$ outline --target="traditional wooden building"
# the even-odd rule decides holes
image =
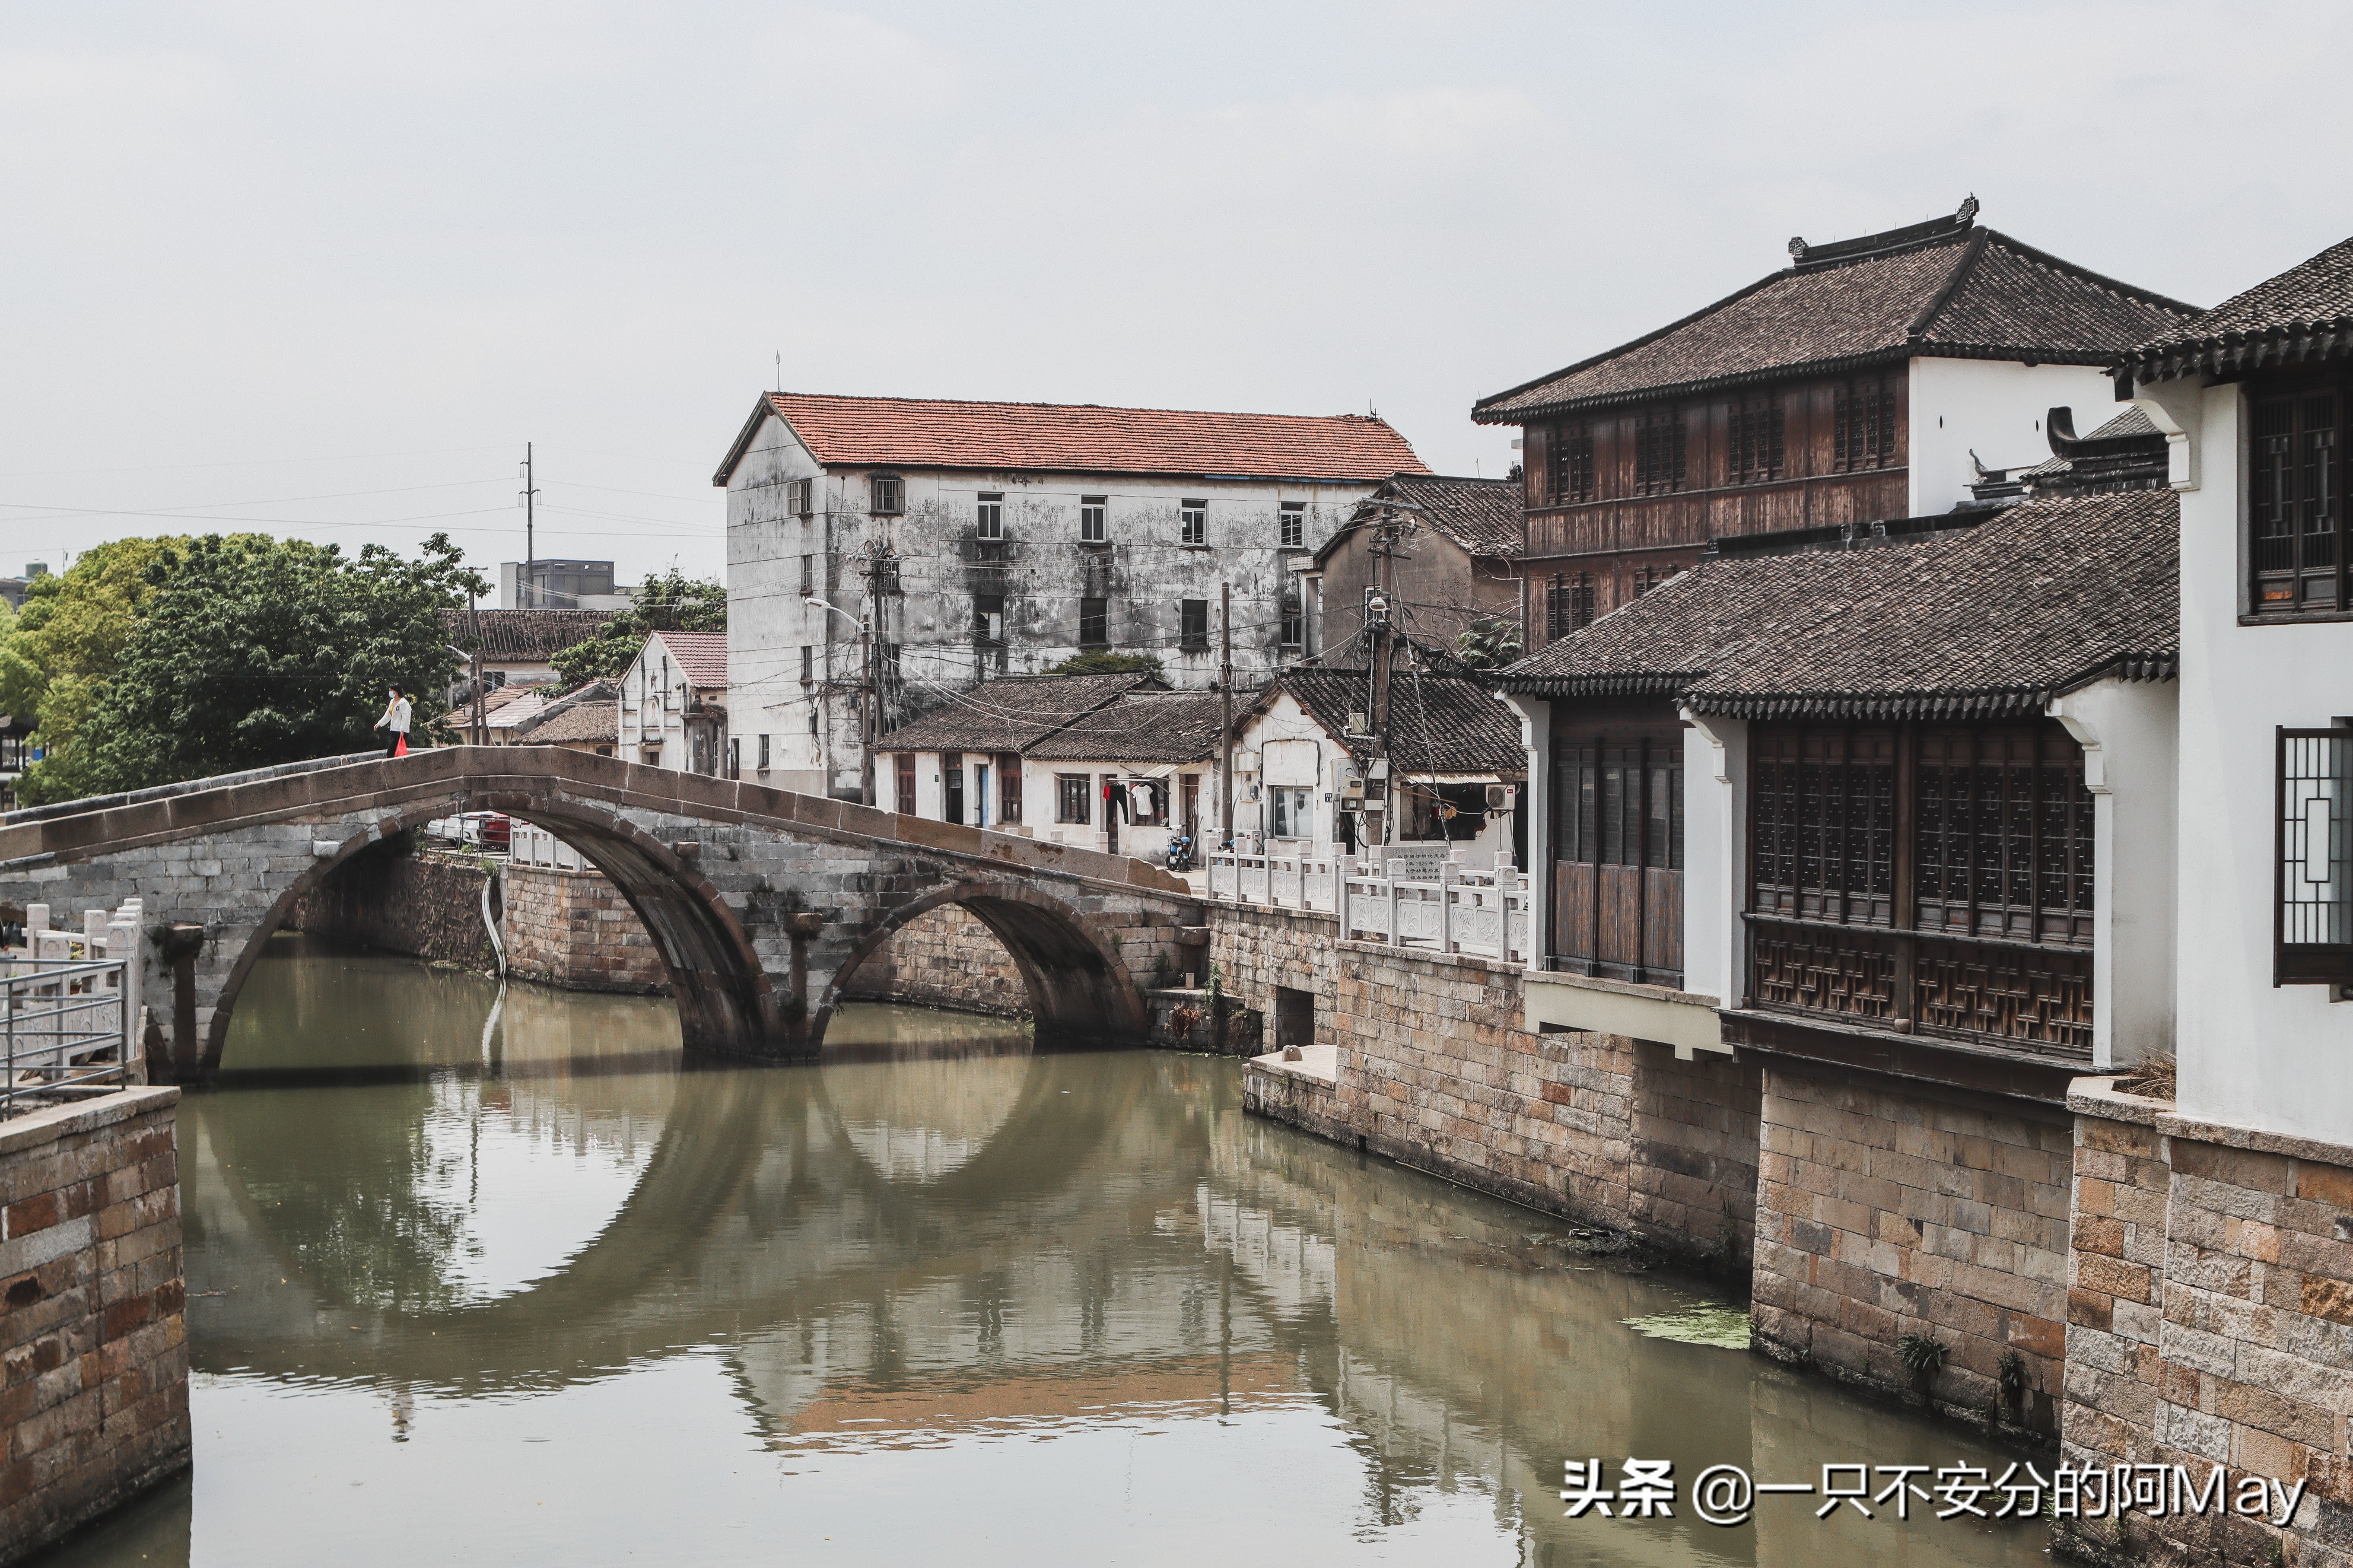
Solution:
[[[1950,1044],[2049,1064],[2063,1096],[2064,1071],[2169,1047],[2171,947],[2174,702],[2178,632],[2174,495],[2143,490],[2034,500],[1891,546],[1710,561],[1505,673],[1533,739],[1542,953],[1559,984],[1530,986],[1530,1019],[1715,1049],[1731,1044],[1842,1060],[1857,1038]]]
[[[1386,590],[1395,622],[1409,637],[1451,648],[1461,632],[1478,622],[1501,619],[1519,628],[1524,614],[1523,581],[1516,563],[1525,541],[1519,481],[1400,472],[1383,483],[1317,551],[1302,574],[1310,657],[1341,664],[1362,664],[1370,654],[1356,640],[1365,625],[1366,597],[1377,585]]]
[[[2126,349],[2189,318],[2194,308],[2102,276],[1978,225],[1973,197],[1951,216],[1830,245],[1790,241],[1791,265],[1645,336],[1479,402],[1473,419],[1523,428],[1531,647],[1568,634],[1694,564],[1711,538],[1869,523],[1942,512],[1967,502],[1982,468],[2037,461],[2044,452],[2044,412],[2054,405],[2094,406],[2113,397],[2106,370]]]

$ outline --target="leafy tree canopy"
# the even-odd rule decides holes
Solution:
[[[1494,670],[1520,660],[1524,652],[1520,631],[1516,622],[1509,617],[1493,616],[1477,621],[1458,636],[1456,657],[1472,670]]]
[[[414,704],[413,733],[435,730],[461,660],[448,646],[439,614],[487,588],[446,535],[435,534],[412,561],[374,543],[351,559],[335,547],[248,535],[164,542],[148,561],[144,609],[70,746],[28,772],[21,790],[30,800],[115,791],[365,749],[391,684],[403,686]]]
[[[725,586],[711,579],[688,579],[673,566],[662,576],[647,578],[632,605],[607,622],[596,637],[556,653],[551,661],[567,689],[599,678],[617,678],[628,669],[649,634],[656,631],[725,631],[728,616]]]
[[[1044,673],[1057,675],[1082,675],[1134,673],[1165,679],[1165,668],[1158,656],[1150,654],[1092,652],[1074,655],[1046,669]]]
[[[18,793],[25,799],[64,798],[86,792],[61,782],[77,742],[155,592],[149,570],[164,553],[187,544],[184,538],[125,539],[91,547],[63,574],[37,578],[29,584],[25,605],[0,640],[0,709],[34,727],[36,740],[59,762],[37,766]],[[47,796],[36,794],[43,775],[61,781],[58,794]]]

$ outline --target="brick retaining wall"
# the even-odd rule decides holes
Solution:
[[[2348,1419],[2353,1416],[2353,1149],[2187,1121],[2162,1103],[2116,1093],[2105,1079],[2081,1080],[2071,1098],[2075,1219],[2071,1260],[2063,1451],[2072,1463],[2183,1465],[2192,1489],[2204,1486],[2213,1465],[2229,1466],[2228,1486],[2248,1473],[2306,1490],[2286,1531],[2231,1514],[2129,1518],[2130,1533],[2159,1543],[2168,1561],[2193,1564],[2290,1563],[2300,1568],[2339,1568],[2353,1561],[2353,1461],[2348,1458]],[[2097,1555],[2118,1555],[2108,1529],[2071,1542]]]
[[[503,873],[501,926],[511,975],[572,989],[652,994],[668,991],[668,969],[634,910],[607,877],[593,868],[571,869],[510,864]]]
[[[1904,1334],[1927,1333],[1947,1346],[1947,1360],[1930,1391],[1933,1399],[1978,1411],[1999,1394],[2002,1353],[2015,1351],[2026,1364],[2026,1424],[2052,1431],[2064,1347],[2072,1129],[2064,1113],[2021,1101],[1851,1075],[1840,1082],[1767,1067],[1761,1094],[1762,1154],[1753,1306],[1757,1343],[1770,1353],[1892,1391],[1912,1391],[1915,1379],[1897,1357]]]
[[[495,957],[482,917],[481,892],[488,875],[474,858],[431,853],[404,853],[397,839],[357,858],[299,900],[286,922],[287,928],[353,942],[376,951],[423,957],[488,972],[495,968]]]
[[[844,996],[852,1000],[892,1001],[1010,1016],[1027,1016],[1031,1010],[1028,985],[1004,946],[982,921],[961,907],[950,904],[933,909],[905,924],[864,961],[845,984]]]
[[[50,1542],[190,1463],[190,1432],[175,1125],[176,1089],[141,1088],[0,1123],[0,1425],[7,1445],[0,1468],[0,1560],[13,1560]]]

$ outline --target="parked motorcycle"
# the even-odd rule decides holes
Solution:
[[[1167,868],[1172,872],[1181,873],[1194,868],[1194,840],[1191,835],[1180,832],[1171,836],[1167,845],[1166,858]]]

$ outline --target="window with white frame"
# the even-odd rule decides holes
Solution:
[[[1281,505],[1279,514],[1279,547],[1288,549],[1303,548],[1305,508],[1303,502],[1285,502]]]
[[[1080,508],[1080,539],[1082,543],[1100,543],[1107,542],[1107,496],[1081,496]]]
[[[1003,494],[995,492],[981,492],[977,500],[977,538],[985,540],[994,541],[1003,539]]]
[[[1206,533],[1206,500],[1188,499],[1180,502],[1180,544],[1187,547],[1205,547],[1207,543]]]
[[[1270,816],[1270,837],[1280,838],[1306,837],[1312,835],[1312,791],[1304,787],[1275,786],[1267,790]]]

